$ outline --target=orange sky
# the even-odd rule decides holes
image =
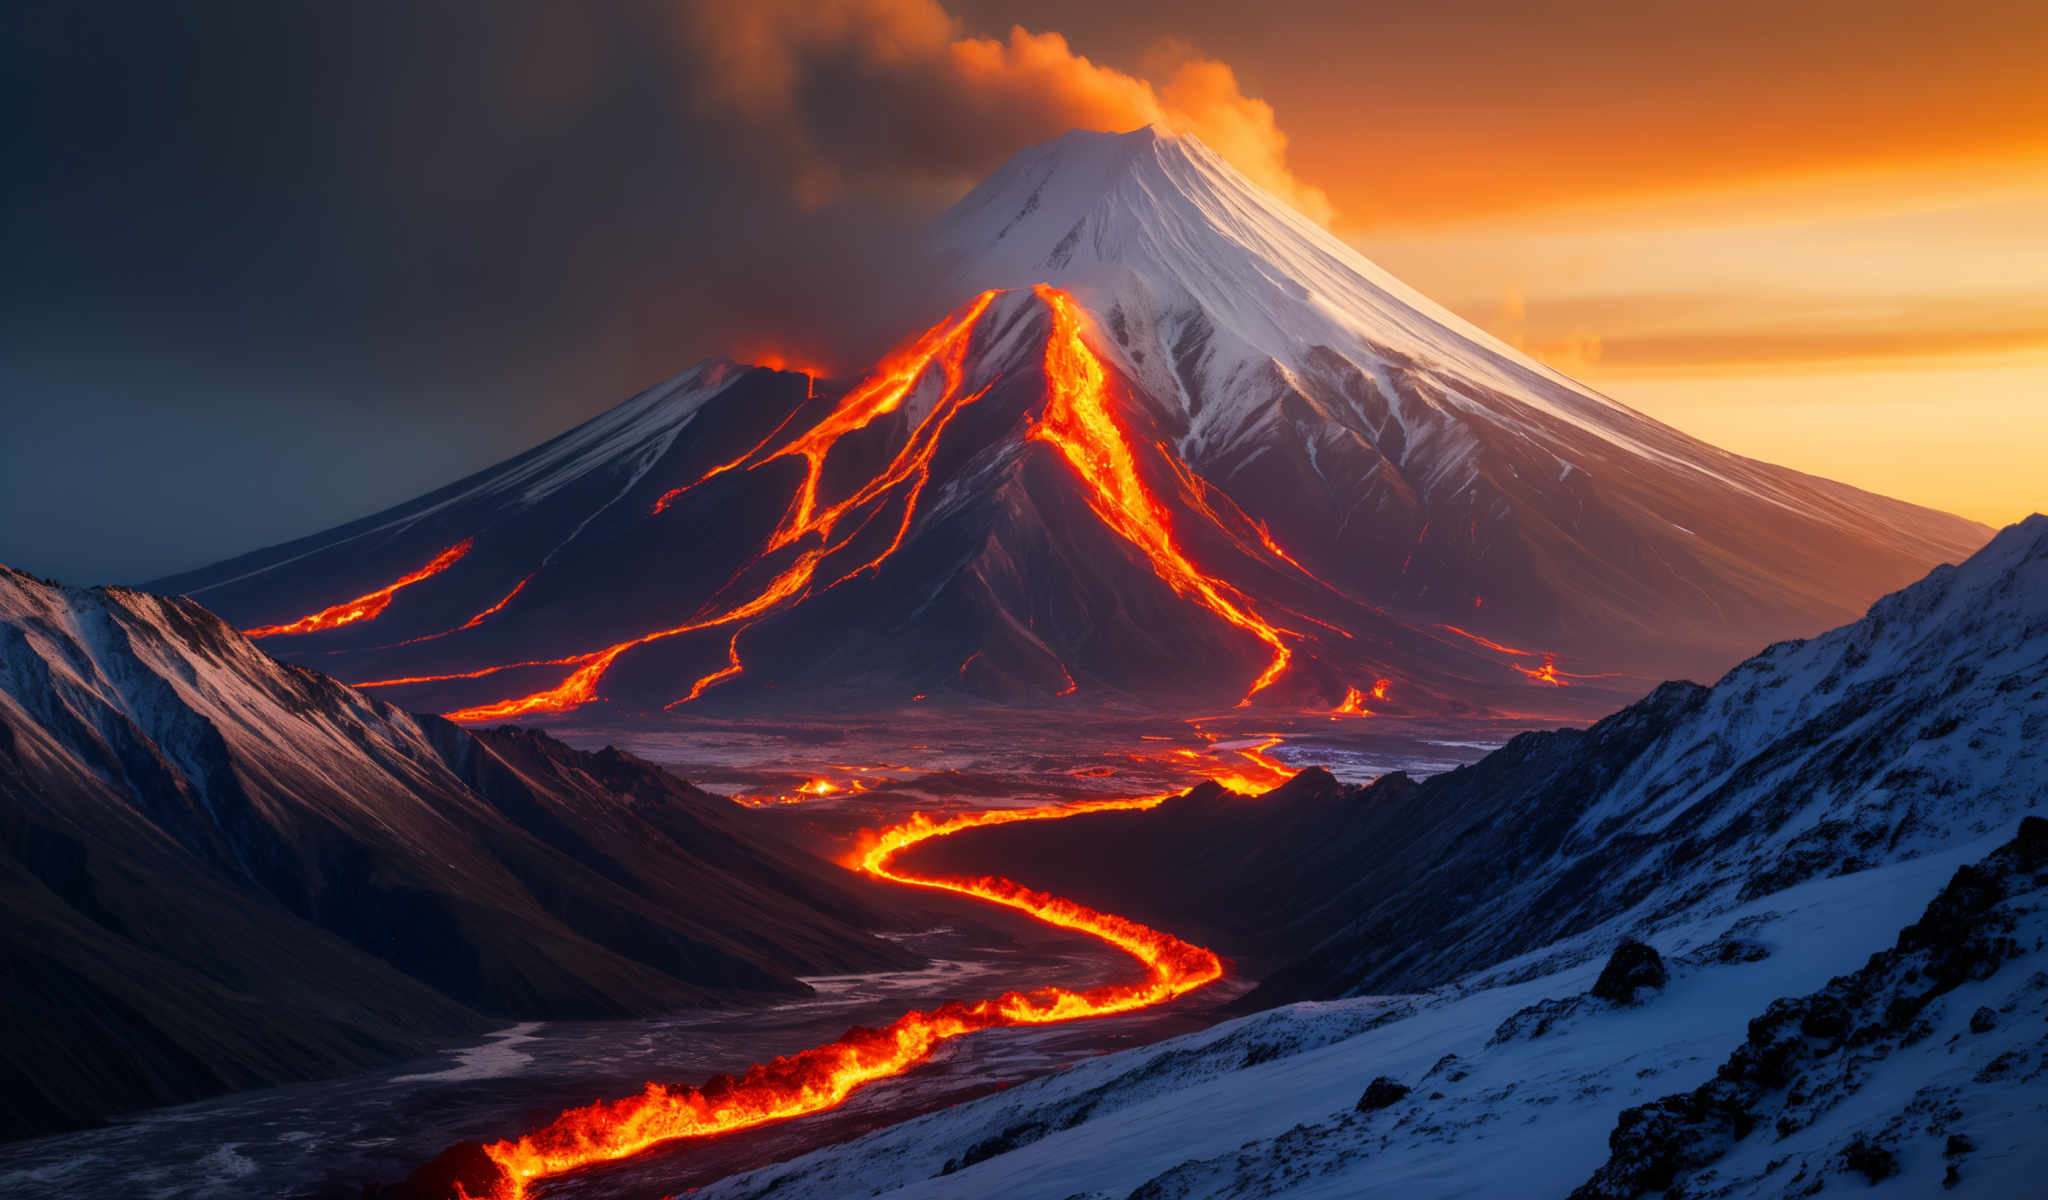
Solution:
[[[1685,6],[1590,0],[1536,6],[1493,0],[1451,0],[1401,7],[1318,0],[1204,1],[1130,14],[1084,0],[963,0],[949,5],[955,37],[1057,29],[1089,72],[1118,71],[1165,86],[1192,59],[1229,80],[1230,112],[1269,105],[1270,131],[1237,154],[1382,265],[1469,318],[1630,404],[1733,449],[2002,525],[2048,504],[2048,67],[2048,4],[1978,0],[1939,6],[1825,0]],[[1214,140],[1201,110],[1178,122]],[[931,7],[889,0],[867,8]]]

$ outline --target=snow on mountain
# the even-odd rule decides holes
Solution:
[[[192,600],[121,589],[63,589],[0,566],[0,905],[0,973],[23,983],[0,994],[0,1137],[75,1126],[127,1109],[371,1067],[489,1027],[487,1016],[560,1019],[641,1014],[717,999],[805,994],[798,976],[905,965],[912,957],[862,929],[892,920],[844,871],[791,848],[752,813],[615,750],[590,755],[516,728],[469,732],[437,718],[417,718],[314,671],[276,661]]]
[[[1502,786],[1497,771],[1514,760],[1542,758],[1552,742],[1571,754],[1578,739],[1568,733],[1525,735],[1492,757],[1424,784],[1424,804],[1456,792],[1495,797],[1491,819],[1509,830],[1460,839],[1427,876],[1458,887],[1454,906],[1408,890],[1363,908],[1303,964],[1266,984],[1273,999],[1346,994],[1478,967],[1516,949],[1617,918],[1651,925],[1677,912],[1697,916],[1818,875],[1850,872],[1995,832],[2043,804],[2048,752],[2048,517],[2037,515],[2003,531],[1980,553],[1879,601],[1864,619],[1809,641],[1780,643],[1738,666],[1710,690],[1672,685],[1601,723],[1605,729],[1641,728],[1594,782],[1575,776],[1576,787],[1525,794]]]
[[[1780,634],[1812,631],[1853,616],[1862,602],[1982,543],[1981,527],[1730,454],[1654,421],[1525,356],[1400,283],[1349,246],[1248,181],[1192,135],[1167,135],[1148,127],[1126,134],[1076,132],[1023,151],[951,209],[934,233],[958,291],[1048,281],[1072,291],[1098,316],[1125,369],[1176,418],[1178,452],[1317,570],[1395,611],[1481,630],[1495,639],[1580,654],[1620,640],[1636,640],[1635,658],[1653,657],[1656,638],[1754,646],[1758,624],[1777,622]],[[1697,651],[1663,655],[1664,671],[1702,674]],[[1803,554],[1827,557],[1831,574],[1819,575]]]
[[[1217,453],[1250,431],[1259,394],[1247,386],[1260,372],[1302,375],[1318,370],[1312,356],[1317,347],[1342,347],[1362,363],[1381,365],[1388,351],[1423,358],[1501,389],[1535,391],[1546,411],[1607,437],[1626,438],[1641,417],[1524,356],[1396,280],[1326,230],[1253,185],[1192,134],[1174,136],[1148,126],[1126,134],[1078,131],[1020,152],[943,216],[933,232],[934,251],[950,261],[960,290],[1052,283],[1072,291],[1116,329],[1134,372],[1155,396],[1179,401],[1193,423],[1189,441]],[[1204,341],[1192,377],[1178,374],[1182,338]],[[1505,423],[1513,413],[1488,414]]]
[[[1112,1056],[706,1189],[717,1200],[848,1195],[1133,1200],[1368,1194],[1634,1196],[1682,1181],[1687,1195],[1764,1196],[1900,1175],[1915,1195],[1953,1184],[1966,1196],[2024,1195],[2048,1159],[2035,1134],[2048,1103],[2048,827],[2038,815],[2048,801],[2048,516],[2008,528],[1976,556],[1878,602],[1864,620],[1810,641],[1772,646],[1708,690],[1674,684],[1608,722],[1607,734],[1528,734],[1481,762],[1411,789],[1422,803],[1453,808],[1440,859],[1407,864],[1408,883],[1341,933],[1293,982],[1353,998],[1292,1004],[1151,1047]],[[1629,938],[1650,944],[1663,960],[1636,988],[1596,986]],[[1580,787],[1492,789],[1531,763]],[[1498,796],[1492,813],[1460,809],[1452,788]],[[1412,1090],[1372,1089],[1381,1075]]]
[[[412,502],[333,530],[162,581],[267,637],[266,649],[389,691],[406,706],[505,717],[562,712],[606,700],[631,713],[691,705],[908,703],[914,695],[1048,704],[1076,694],[1204,707],[1262,692],[1260,703],[1324,709],[1386,677],[1400,711],[1602,712],[1652,678],[1718,673],[1750,646],[1839,624],[1875,597],[1981,545],[1982,526],[1729,454],[1637,414],[1522,356],[1422,298],[1243,179],[1197,141],[1144,131],[1121,135],[1075,132],[1020,154],[938,221],[931,238],[956,293],[951,314],[851,381],[708,363],[520,457]]]

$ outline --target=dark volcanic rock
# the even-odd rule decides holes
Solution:
[[[1889,1148],[1867,1137],[1858,1135],[1843,1151],[1842,1158],[1846,1168],[1865,1177],[1873,1184],[1899,1173],[1899,1165],[1895,1153]]]
[[[1736,1141],[1749,1136],[1769,1113],[1781,1134],[1802,1128],[1853,1093],[1876,1061],[1927,1036],[1921,1010],[1965,981],[1989,978],[2018,948],[2009,933],[2014,920],[2005,903],[2048,887],[2048,819],[2024,817],[2016,837],[1978,864],[1961,867],[1915,923],[1902,930],[1892,948],[1873,955],[1864,967],[1807,996],[1776,1000],[1750,1024],[1747,1040],[1719,1069],[1714,1080],[1696,1089],[1623,1111],[1609,1139],[1610,1157],[1573,1195],[1576,1200],[1623,1200],[1670,1189],[1688,1174],[1711,1165]],[[1896,1158],[1884,1146],[1850,1146],[1845,1163],[1875,1181],[1897,1171]]]
[[[1363,1113],[1386,1108],[1407,1096],[1412,1089],[1386,1076],[1378,1076],[1370,1083],[1356,1103],[1355,1111]]]
[[[1653,947],[1630,937],[1617,946],[1590,991],[1591,996],[1619,1005],[1637,1004],[1639,991],[1662,989],[1670,975],[1661,956]]]

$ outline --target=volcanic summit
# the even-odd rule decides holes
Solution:
[[[284,656],[366,686],[407,707],[481,720],[563,712],[601,703],[629,715],[697,705],[872,706],[954,698],[1046,705],[1086,697],[1176,708],[1229,705],[1470,712],[1548,704],[1602,711],[1665,675],[1711,678],[1760,643],[1823,630],[1990,536],[1974,523],[1726,452],[1641,415],[1536,362],[1428,301],[1250,182],[1196,139],[1147,129],[1122,135],[1078,131],[1021,152],[941,217],[931,234],[952,309],[863,373],[841,380],[726,361],[705,362],[529,452],[384,513],[152,584],[192,595]]]

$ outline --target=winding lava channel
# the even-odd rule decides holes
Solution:
[[[935,820],[922,813],[871,834],[850,864],[872,876],[904,885],[965,895],[1016,910],[1049,925],[1095,936],[1135,958],[1146,970],[1143,980],[1078,991],[1054,986],[1007,991],[991,999],[911,1011],[881,1029],[857,1027],[833,1042],[755,1065],[741,1077],[719,1076],[698,1087],[670,1087],[650,1082],[639,1095],[573,1108],[534,1133],[482,1147],[499,1176],[478,1194],[456,1184],[458,1200],[528,1200],[535,1184],[576,1170],[626,1158],[662,1143],[738,1130],[834,1108],[864,1084],[905,1073],[950,1039],[990,1028],[1054,1023],[1146,1009],[1221,979],[1225,965],[1216,953],[1117,915],[1101,912],[997,876],[917,876],[895,865],[896,855],[917,844],[972,828],[1106,811],[1150,809],[1169,796],[1075,802],[1042,808],[980,811]]]

